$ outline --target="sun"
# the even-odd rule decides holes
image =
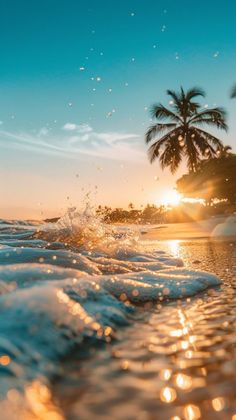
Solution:
[[[182,197],[183,196],[176,191],[177,190],[171,189],[173,190],[169,190],[164,193],[163,196],[161,200],[161,204],[165,205],[166,206],[178,206],[181,201]]]

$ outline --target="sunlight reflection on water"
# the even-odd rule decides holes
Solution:
[[[235,398],[236,378],[236,335],[235,331],[236,319],[236,298],[235,294],[236,282],[236,249],[234,243],[213,243],[206,241],[168,241],[162,247],[178,257],[183,258],[187,265],[214,272],[224,280],[222,290],[205,292],[200,296],[182,301],[153,305],[147,313],[140,309],[140,315],[144,319],[136,323],[123,332],[121,341],[112,346],[112,354],[110,348],[100,353],[99,357],[86,364],[87,376],[85,380],[86,391],[83,396],[73,401],[69,410],[70,414],[79,414],[83,418],[91,418],[98,412],[107,419],[127,419],[142,418],[146,420],[158,419],[163,420],[193,420],[203,418],[208,420],[223,419],[236,420],[236,402]],[[56,389],[59,394],[65,385],[64,383]],[[128,368],[121,371],[120,366],[128,366]]]
[[[180,255],[180,242],[182,241],[178,240],[170,240],[172,241],[168,241],[168,245],[171,253],[174,257],[179,257]]]
[[[39,238],[29,232],[16,233],[12,227],[3,223],[1,276],[5,276],[5,283],[0,282],[2,289],[2,325],[3,348],[0,358],[0,367],[5,379],[1,383],[4,399],[0,401],[1,410],[6,414],[11,408],[11,415],[3,420],[87,419],[149,420],[214,418],[218,415],[231,419],[236,413],[235,391],[236,381],[235,327],[236,323],[235,275],[236,271],[235,244],[198,240],[190,242],[178,241],[159,242],[153,241],[143,243],[137,239],[137,233],[122,231],[100,226],[90,214],[75,215],[75,226],[70,212],[63,226],[58,229],[53,225],[50,231],[39,230]],[[223,281],[222,286],[216,277],[198,270],[215,272]],[[182,268],[182,258],[187,268]]]

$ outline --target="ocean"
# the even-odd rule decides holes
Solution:
[[[235,268],[235,242],[226,243],[206,241],[145,241],[140,226],[126,227],[107,225],[88,207],[82,213],[73,208],[56,223],[46,223],[35,221],[0,221],[0,405],[2,412],[1,419],[121,419],[170,419],[178,412],[179,418],[198,418],[197,413],[207,413],[208,418],[216,418],[218,411],[231,418],[233,414],[232,396],[225,397],[225,386],[236,385],[236,375],[230,370],[235,368],[235,348],[236,336],[234,330],[236,319],[234,278]],[[208,395],[207,368],[214,365],[215,383],[211,377],[212,395]],[[220,379],[216,376],[220,365]],[[220,391],[215,392],[218,382]],[[160,408],[162,415],[155,414]],[[218,336],[225,338],[225,344]]]

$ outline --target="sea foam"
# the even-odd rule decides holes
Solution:
[[[182,260],[165,254],[157,243],[155,251],[150,252],[139,239],[138,229],[119,230],[119,227],[106,225],[87,210],[81,214],[72,210],[56,224],[42,225],[35,223],[14,222],[1,221],[0,230],[0,353],[9,357],[9,363],[0,366],[1,375],[0,396],[4,398],[8,390],[16,386],[18,390],[24,390],[28,383],[40,377],[45,379],[61,374],[60,360],[70,355],[74,351],[88,355],[91,348],[96,348],[98,344],[110,342],[117,334],[120,328],[131,322],[136,315],[136,305],[152,301],[155,305],[166,301],[194,296],[210,287],[217,287],[221,282],[215,275],[184,268]]]

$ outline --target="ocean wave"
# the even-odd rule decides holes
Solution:
[[[184,268],[183,261],[165,254],[157,243],[155,251],[150,252],[140,240],[138,229],[120,229],[116,226],[108,226],[86,209],[85,213],[80,214],[73,209],[61,220],[54,224],[36,225],[18,224],[25,227],[25,232],[5,231],[8,224],[0,221],[0,354],[5,357],[5,362],[0,365],[1,377],[0,396],[3,400],[10,389],[15,388],[24,393],[29,383],[39,378],[46,383],[49,378],[60,374],[60,360],[70,355],[72,351],[89,353],[89,348],[96,348],[99,343],[107,343],[117,336],[120,327],[128,324],[136,315],[135,305],[151,301],[157,303],[194,296],[210,287],[217,287],[221,282],[215,275]]]

